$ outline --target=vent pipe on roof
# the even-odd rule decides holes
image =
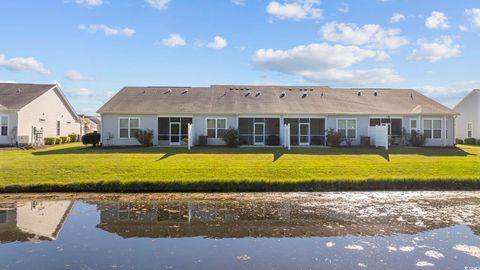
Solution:
[[[413,93],[412,94],[411,92],[410,97],[413,101]]]
[[[307,97],[308,95],[308,94],[307,92],[303,93],[302,98],[302,99]]]
[[[251,94],[249,90],[245,95],[245,96],[249,96]]]
[[[374,91],[374,96],[378,96],[378,92],[376,91]]]
[[[261,91],[259,91],[256,93],[256,97],[257,97],[261,95]]]
[[[322,91],[321,96],[323,99],[324,94]]]
[[[281,92],[280,98],[282,98],[286,96],[286,93],[285,92]]]
[[[362,96],[362,92],[360,91],[358,91],[357,94],[358,96]]]
[[[165,94],[170,93],[171,93],[171,91],[173,90],[169,89],[165,92]]]
[[[20,94],[21,93],[21,89],[19,87],[16,92],[18,93],[16,94]]]
[[[186,89],[182,92],[182,94],[186,94],[190,91],[187,89]]]

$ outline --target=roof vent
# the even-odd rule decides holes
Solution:
[[[321,96],[323,99],[324,94],[322,91]]]
[[[182,92],[182,94],[186,94],[190,91],[187,89],[186,89]]]
[[[256,97],[257,97],[261,95],[261,91],[259,91],[256,93]]]
[[[20,94],[21,93],[21,89],[19,87],[16,92],[18,94]]]
[[[164,93],[166,94],[171,93],[172,90],[170,88]]]
[[[245,96],[249,96],[251,93],[249,90],[245,95]]]
[[[378,96],[378,92],[376,91],[374,91],[374,96]]]
[[[359,90],[357,93],[358,96],[362,96],[362,91]]]
[[[281,92],[280,98],[282,98],[286,96],[286,93],[285,92]]]
[[[413,93],[412,94],[411,92],[410,97],[413,101]]]
[[[235,89],[234,88],[230,88],[231,91]]]
[[[310,91],[313,91],[313,88],[310,88]]]
[[[290,91],[292,91],[292,88],[287,89]]]
[[[303,92],[302,99],[303,99],[307,97],[308,95],[308,94],[306,91],[304,94]]]

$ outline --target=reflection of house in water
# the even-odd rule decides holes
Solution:
[[[0,243],[4,242],[27,241],[32,239],[45,240],[56,240],[61,229],[70,211],[73,204],[71,201],[45,201],[43,202],[33,202],[0,204]]]
[[[388,235],[398,233],[415,233],[441,227],[448,226],[447,222],[436,223],[423,226],[415,226],[415,221],[399,223],[395,217],[380,218],[373,220],[369,218],[363,219],[351,213],[340,213],[333,210],[311,209],[286,203],[257,203],[252,204],[234,203],[169,203],[147,204],[119,203],[101,203],[97,205],[100,215],[101,223],[96,226],[108,232],[114,233],[126,238],[133,237],[192,237],[201,236],[217,238],[264,237],[293,237],[316,236],[365,235]]]

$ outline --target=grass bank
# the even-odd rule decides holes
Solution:
[[[346,148],[334,149],[314,148],[310,149],[298,148],[289,151],[279,148],[195,148],[189,151],[183,148],[140,148],[108,148],[98,149],[86,148],[79,144],[70,144],[39,150],[0,150],[0,191],[6,192],[29,191],[248,191],[357,190],[394,189],[480,189],[480,147],[462,145],[455,149],[394,147],[387,151],[371,148]]]

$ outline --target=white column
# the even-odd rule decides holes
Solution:
[[[443,119],[443,125],[442,123],[443,129],[443,142],[444,140],[443,146],[446,147],[447,141],[445,140],[447,140],[446,136],[447,132],[447,121],[445,115]]]

